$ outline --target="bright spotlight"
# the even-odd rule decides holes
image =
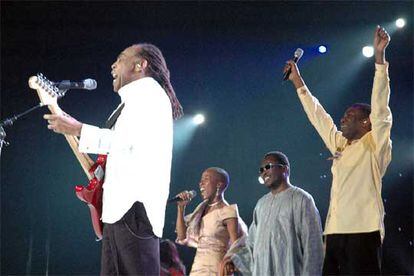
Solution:
[[[327,47],[323,45],[320,45],[318,48],[319,53],[323,54],[327,52]]]
[[[374,50],[372,46],[365,46],[364,48],[363,46],[362,52],[364,56],[368,58],[373,56],[374,54]]]
[[[398,28],[402,28],[404,27],[406,22],[405,21],[403,18],[398,18],[395,23],[395,24]]]
[[[202,114],[198,114],[194,116],[193,119],[193,123],[197,125],[198,125],[202,124],[205,120],[205,118]]]

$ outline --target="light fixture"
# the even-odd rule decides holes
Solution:
[[[194,116],[193,119],[193,123],[197,125],[198,125],[202,124],[205,120],[205,119],[204,115],[200,114],[198,114]]]
[[[368,58],[373,56],[374,54],[374,50],[372,46],[365,46],[364,48],[363,46],[362,53],[363,55]]]

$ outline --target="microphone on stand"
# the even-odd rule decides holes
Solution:
[[[52,84],[56,86],[59,90],[79,89],[88,90],[93,90],[97,88],[97,84],[96,80],[88,78],[88,79],[83,80],[78,82],[68,81],[70,80],[64,80],[56,82],[52,82]]]
[[[294,53],[294,57],[293,60],[296,64],[302,56],[304,52],[303,49],[299,48],[298,47]],[[286,81],[288,79],[291,72],[291,69],[290,69],[284,73],[283,77],[283,81]]]
[[[182,200],[179,196],[175,196],[175,197],[168,199],[167,203],[171,203],[179,201],[183,201]],[[190,196],[190,200],[194,198],[197,194],[198,193],[194,190],[192,190],[188,192]]]

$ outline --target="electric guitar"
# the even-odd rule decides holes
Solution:
[[[77,197],[82,201],[86,203],[89,208],[93,227],[97,241],[102,240],[103,228],[101,219],[102,209],[102,199],[103,191],[102,186],[104,178],[104,173],[106,161],[106,155],[99,155],[95,163],[86,153],[80,153],[78,149],[79,141],[76,136],[64,135],[71,148],[90,182],[87,186],[79,185],[75,186],[75,192]],[[60,90],[50,81],[40,73],[35,76],[31,76],[29,79],[29,87],[36,90],[42,104],[47,105],[52,114],[62,115],[64,113],[58,105],[57,100],[64,95],[64,91]]]

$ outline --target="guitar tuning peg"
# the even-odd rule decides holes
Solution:
[[[59,90],[59,88],[57,93],[59,96],[59,98],[63,97],[65,95],[66,91],[64,90]]]

